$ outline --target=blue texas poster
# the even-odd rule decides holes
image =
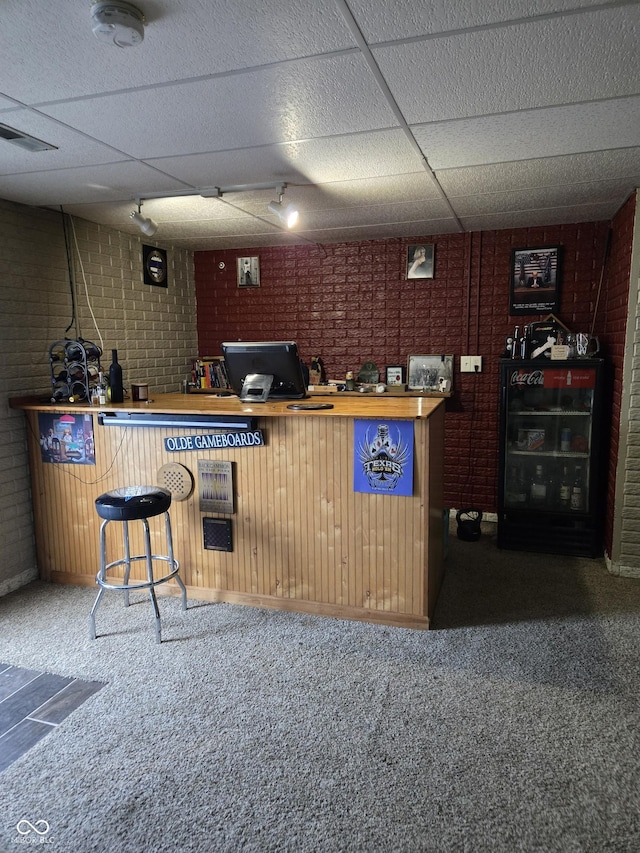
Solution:
[[[413,495],[414,421],[380,420],[365,420],[357,419],[354,423],[354,491],[361,492],[409,496]]]

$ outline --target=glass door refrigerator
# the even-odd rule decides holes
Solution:
[[[498,515],[498,548],[593,557],[603,554],[604,487],[603,482],[603,359],[589,358],[566,361],[501,359],[501,398]]]

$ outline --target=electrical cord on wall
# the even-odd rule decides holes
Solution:
[[[72,314],[70,322],[66,328],[64,333],[65,337],[73,325],[76,325],[76,335],[78,335],[77,322],[77,317],[73,269],[71,254],[69,243],[69,237],[66,224],[66,217],[61,205],[60,209],[62,218],[62,223],[67,263],[72,307]]]
[[[74,244],[80,267],[87,304],[91,317],[99,339],[99,343],[101,351],[104,352],[104,345],[103,338],[97,323],[91,304],[85,272],[81,256],[76,233],[74,221],[72,216],[69,216],[73,236]],[[79,327],[79,323],[77,323],[78,335],[80,334]]]

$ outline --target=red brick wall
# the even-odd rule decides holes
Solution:
[[[447,401],[445,483],[445,500],[448,507],[474,506],[491,513],[497,510],[497,481],[499,394],[498,360],[503,352],[505,338],[522,319],[509,316],[509,273],[511,249],[547,245],[565,246],[558,317],[573,330],[591,330],[608,227],[606,222],[569,225],[371,241],[336,245],[251,248],[194,253],[200,355],[217,354],[222,340],[297,340],[304,361],[321,354],[329,378],[343,378],[347,369],[357,371],[364,361],[373,360],[383,372],[386,365],[406,364],[409,353],[455,353],[454,397]],[[406,280],[407,245],[422,242],[435,244],[435,277],[431,280]],[[261,287],[244,289],[236,285],[236,258],[257,255],[260,260]],[[611,344],[606,321],[614,307],[601,298],[594,327],[607,351]],[[459,356],[465,354],[483,355],[482,374],[459,374]]]
[[[616,462],[618,454],[626,328],[627,324],[629,286],[636,202],[636,197],[634,193],[617,214],[612,223],[610,250],[603,287],[603,307],[604,323],[602,335],[607,343],[607,354],[611,384],[610,408],[611,412],[610,461],[608,473],[605,533],[605,546],[608,553],[612,551]]]

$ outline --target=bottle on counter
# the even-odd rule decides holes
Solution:
[[[118,361],[117,349],[112,349],[112,362],[109,368],[109,386],[110,402],[117,403],[123,402],[124,398],[123,377],[122,368]]]
[[[355,391],[355,382],[352,371],[347,371],[345,379],[345,389],[348,391]]]

